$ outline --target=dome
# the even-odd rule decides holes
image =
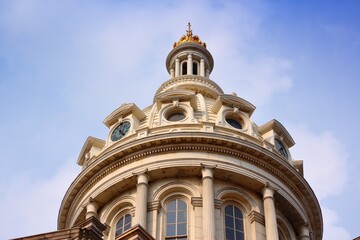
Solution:
[[[189,23],[187,33],[176,43],[166,59],[166,67],[169,73],[169,79],[162,84],[156,92],[153,100],[148,107],[141,109],[134,103],[124,103],[107,116],[103,122],[109,130],[105,139],[89,137],[80,152],[78,163],[83,169],[66,192],[59,211],[58,230],[72,228],[90,218],[97,218],[107,229],[102,232],[103,238],[108,240],[127,239],[137,234],[145,239],[304,239],[322,239],[322,218],[320,206],[314,193],[303,176],[303,162],[292,158],[290,149],[295,143],[290,134],[282,124],[275,119],[258,126],[252,119],[252,115],[256,109],[254,105],[235,94],[227,94],[209,77],[214,65],[213,59],[205,44],[197,37],[192,35]]]

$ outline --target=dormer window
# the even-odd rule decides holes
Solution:
[[[275,147],[279,153],[287,159],[288,159],[288,155],[287,151],[285,147],[281,141],[275,138]]]

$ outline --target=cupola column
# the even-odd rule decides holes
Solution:
[[[306,223],[305,225],[301,226],[300,231],[299,240],[310,240],[310,232],[308,227]]]
[[[209,78],[210,72],[210,70],[208,69],[206,69],[206,73],[205,77],[208,78]]]
[[[203,200],[203,239],[214,240],[215,238],[215,210],[214,197],[213,168],[215,168],[215,166],[211,166],[203,165],[202,174],[202,178]]]
[[[278,233],[278,231],[276,219],[276,215],[274,199],[273,194],[274,196],[274,189],[271,188],[267,182],[263,190],[263,199],[264,211],[265,219],[266,239],[269,240],[279,240]]]
[[[205,77],[205,64],[204,59],[201,59],[200,62],[200,76]]]
[[[175,77],[178,77],[180,74],[180,60],[177,58],[176,57],[175,64]]]
[[[137,173],[132,173],[137,176],[137,189],[136,202],[135,215],[136,223],[140,225],[145,229],[146,229],[147,217],[147,204],[148,184],[148,177],[145,170],[145,172]]]
[[[175,68],[171,68],[170,71],[170,78],[173,78],[175,76],[174,69]]]
[[[187,74],[189,75],[193,75],[193,67],[192,54],[188,54],[187,69]]]

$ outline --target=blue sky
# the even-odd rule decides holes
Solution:
[[[64,1],[0,0],[0,160],[2,165],[0,178],[1,206],[0,238],[4,239],[55,230],[59,206],[66,189],[81,169],[76,164],[77,157],[85,140],[89,135],[105,139],[109,130],[101,123],[107,115],[124,102],[135,102],[141,109],[151,104],[155,91],[168,77],[165,67],[165,59],[172,46],[185,32],[187,21],[191,21],[194,31],[207,45],[215,60],[215,64],[211,79],[218,83],[226,93],[236,92],[239,96],[253,103],[257,108],[252,119],[260,125],[274,118],[283,123],[297,143],[291,150],[293,159],[304,159],[305,175],[320,200],[324,217],[324,239],[350,239],[360,235],[358,217],[360,213],[358,202],[360,195],[360,183],[358,175],[360,150],[359,141],[355,138],[360,135],[359,93],[360,63],[360,1],[129,1]]]

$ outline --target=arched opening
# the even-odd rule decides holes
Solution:
[[[182,70],[181,75],[187,75],[187,62],[186,61],[182,63]]]
[[[244,240],[244,231],[243,214],[240,209],[237,206],[233,205],[227,205],[224,210],[225,211],[224,215],[225,229],[225,239],[230,240]]]
[[[198,75],[198,63],[197,62],[193,62],[193,75]]]
[[[187,206],[186,202],[180,199],[174,199],[167,204],[166,209],[166,218],[165,235],[165,239],[177,239],[186,240],[187,238]]]
[[[125,214],[119,219],[116,225],[115,238],[116,238],[131,228],[131,220],[132,218],[130,214]]]

